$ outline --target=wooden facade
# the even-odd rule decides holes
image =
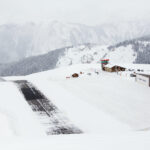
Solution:
[[[108,65],[104,66],[104,71],[111,72],[125,71],[126,68],[119,66],[116,65],[112,66],[108,66],[110,65],[106,66]]]

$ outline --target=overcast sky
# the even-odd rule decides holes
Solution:
[[[131,20],[145,18],[150,18],[150,0],[0,0],[0,22],[1,24],[11,22],[26,22],[31,21],[35,22],[44,21],[46,22],[55,20],[69,22],[84,23],[82,24],[94,25],[102,23],[109,20],[113,21],[118,19],[125,20]]]

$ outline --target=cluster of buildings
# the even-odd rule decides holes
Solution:
[[[127,69],[123,67],[118,65],[109,64],[109,59],[103,59],[105,60],[101,60],[101,64],[103,72],[104,71],[111,72],[115,72],[124,71]]]
[[[102,60],[101,61],[101,66],[103,71],[112,72],[116,72],[125,71],[128,69],[124,67],[119,65],[109,64],[109,59],[104,59]],[[149,87],[150,87],[150,74],[140,73],[134,72],[134,76],[132,73],[133,76],[131,77],[135,77],[135,81],[139,83],[143,84]]]

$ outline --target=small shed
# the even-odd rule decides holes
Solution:
[[[104,70],[109,72],[113,72],[124,71],[127,69],[123,67],[118,65],[108,64],[104,66]]]
[[[143,84],[149,87],[150,87],[150,74],[140,74],[136,73],[136,76],[135,81],[139,83]]]

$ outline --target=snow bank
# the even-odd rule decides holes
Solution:
[[[1,112],[0,113],[0,137],[9,137],[13,136],[13,131],[11,126],[10,119],[7,115]]]
[[[0,94],[0,112],[1,112],[7,115],[6,116],[5,118],[4,116],[0,118],[0,122],[2,122],[0,125],[1,129],[0,130],[2,130],[5,132],[8,128],[8,135],[11,134],[14,136],[40,136],[44,135],[44,131],[42,131],[42,128],[37,120],[36,116],[34,114],[31,109],[28,105],[24,98],[20,93],[16,86],[13,83],[9,82],[0,82],[0,91],[2,91]],[[3,135],[2,131],[1,133],[0,131],[0,136]],[[7,131],[6,134],[7,136]]]

